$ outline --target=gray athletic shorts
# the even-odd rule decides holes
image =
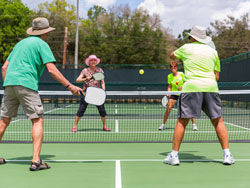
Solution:
[[[1,117],[3,117],[12,118],[17,116],[18,108],[20,104],[21,104],[27,118],[29,119],[33,119],[43,117],[44,112],[42,103],[39,94],[35,91],[22,86],[6,86],[4,91],[4,95],[2,100],[1,113]]]
[[[181,118],[193,118],[197,119],[200,118],[201,114],[201,110],[211,119],[215,119],[220,117],[222,116],[221,101],[219,94],[220,93],[204,92],[194,92],[192,93],[182,93],[179,98],[179,102],[178,117]]]

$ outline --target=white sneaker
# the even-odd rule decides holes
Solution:
[[[163,124],[157,129],[160,130],[164,130],[165,128],[165,124]]]
[[[235,163],[235,161],[231,153],[224,156],[223,164],[226,165],[231,165]]]
[[[198,130],[197,125],[195,124],[191,125],[193,126],[193,130],[196,131]]]
[[[168,155],[167,156],[164,160],[163,162],[166,164],[172,165],[176,166],[174,165],[179,165],[180,163],[178,156],[178,155],[173,156],[171,153]]]

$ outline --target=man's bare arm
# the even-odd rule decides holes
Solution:
[[[215,77],[217,82],[219,80],[220,74],[218,71],[214,71]]]
[[[75,86],[68,81],[61,73],[56,67],[54,64],[55,63],[46,63],[46,68],[47,68],[49,73],[53,78],[59,82],[64,86],[68,88],[72,93],[72,94],[76,95],[80,95],[80,92],[82,92],[82,89],[76,86]]]
[[[172,60],[176,60],[177,59],[175,55],[174,56],[174,51],[172,51],[170,55],[170,57]]]
[[[2,74],[2,78],[3,82],[4,82],[7,70],[9,63],[10,62],[6,60],[3,66],[2,67],[2,71],[1,69]]]

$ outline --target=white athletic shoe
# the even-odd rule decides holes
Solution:
[[[164,130],[165,128],[165,124],[163,124],[157,129],[160,130]]]
[[[197,125],[195,124],[191,125],[193,126],[193,130],[196,131],[198,130]]]
[[[229,154],[224,156],[223,164],[226,165],[231,165],[235,163],[235,161],[231,153]]]
[[[175,156],[170,153],[171,154],[167,155],[163,162],[166,164],[173,165],[173,166],[181,164],[180,163],[178,156],[179,155],[175,155]]]

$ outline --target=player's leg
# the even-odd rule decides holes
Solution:
[[[107,127],[106,122],[106,115],[107,115],[104,104],[100,106],[95,106],[98,108],[99,114],[100,114],[103,126],[103,131],[110,131],[110,128]]]
[[[178,118],[176,126],[173,137],[172,150],[173,151],[169,154],[167,156],[164,160],[164,163],[172,165],[179,165],[179,159],[178,154],[183,137],[184,137],[185,129],[189,121],[192,117],[199,118],[201,113],[202,98],[202,94],[200,93],[182,93],[180,96],[179,101],[178,114]]]
[[[179,151],[179,150],[182,140],[183,139],[186,127],[189,121],[189,119],[187,118],[178,118],[176,126],[173,137],[173,144],[172,149],[175,151]]]
[[[2,117],[0,121],[0,142],[1,142],[3,135],[5,131],[11,120],[11,118],[8,118]],[[6,162],[4,158],[0,158],[0,165],[3,164],[7,163]]]
[[[221,145],[222,149],[228,149],[229,147],[228,135],[227,130],[222,119],[222,117],[218,117],[220,118],[212,119],[211,122],[215,128],[216,133]]]
[[[1,141],[5,131],[8,125],[10,124],[11,118],[3,117],[2,117],[0,121],[0,141]]]
[[[85,102],[85,100],[84,96],[81,96],[79,109],[78,110],[76,115],[75,118],[74,124],[72,128],[72,132],[77,132],[77,126],[80,119],[84,114],[87,108],[88,104],[88,103]]]
[[[178,118],[176,126],[173,137],[172,150],[172,151],[169,155],[168,154],[164,160],[164,163],[172,165],[179,165],[179,159],[178,154],[181,143],[184,136],[185,130],[186,127],[189,121],[189,119],[183,118]]]
[[[168,101],[168,103],[166,107],[166,111],[165,111],[163,119],[162,124],[158,129],[159,130],[164,130],[166,125],[167,120],[172,109],[176,103],[178,99],[177,97],[177,99],[172,97],[171,95],[170,98]]]
[[[166,109],[165,114],[164,112],[163,124],[166,124],[168,117],[172,109],[176,103],[176,100],[172,99],[169,99]]]
[[[218,138],[224,153],[224,157],[223,164],[228,165],[234,164],[235,162],[235,161],[229,149],[229,145],[228,134],[226,127],[223,121],[222,117],[218,117],[220,118],[212,119],[211,122],[215,128],[216,132]]]
[[[231,153],[230,152],[229,148],[228,133],[225,125],[222,118],[221,101],[218,93],[204,93],[204,100],[202,109],[210,119],[212,121],[211,122],[215,128],[216,133],[224,153],[224,159],[223,163],[229,165],[233,164],[234,162],[234,160]]]
[[[43,137],[43,118],[36,118],[31,120],[32,122],[32,132],[33,148],[33,156],[32,161],[35,162],[39,163],[40,161],[40,154],[42,145]]]
[[[198,130],[197,126],[195,122],[195,119],[193,118],[191,119],[192,123],[192,127],[194,131],[197,131]]]
[[[48,169],[51,167],[46,163],[42,162],[41,157],[40,159],[40,154],[42,146],[43,138],[43,119],[44,118],[41,117],[37,118],[31,119],[32,123],[32,131],[33,149],[33,155],[32,162],[30,167],[30,171],[34,171]]]
[[[6,129],[10,123],[12,118],[17,116],[18,107],[20,103],[19,102],[13,89],[13,86],[6,86],[5,89],[4,95],[2,101],[1,113],[0,128],[0,141],[2,140],[4,133]],[[0,164],[5,164],[6,162],[4,158],[0,158]]]
[[[22,86],[15,86],[15,92],[17,93],[18,99],[20,103],[27,118],[31,120],[32,124],[32,130],[33,150],[33,155],[32,162],[30,168],[31,171],[41,170],[43,169],[47,169],[51,168],[45,163],[42,163],[41,159],[40,158],[40,154],[42,145],[43,137],[43,116],[44,112],[42,103],[39,94],[35,91]]]

